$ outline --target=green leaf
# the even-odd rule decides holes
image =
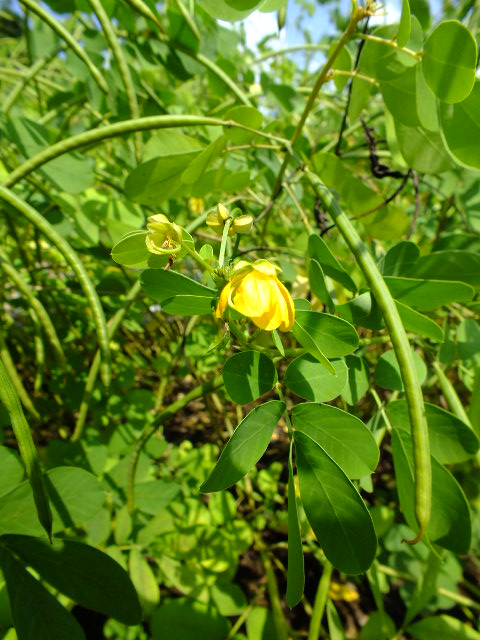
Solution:
[[[318,402],[327,402],[339,396],[347,383],[347,378],[348,374],[346,365],[343,359],[333,360],[330,363],[334,370],[333,374],[328,370],[316,359],[309,354],[305,354],[298,357],[291,362],[288,366],[284,376],[284,382],[287,387],[296,394],[303,398]]]
[[[396,306],[405,329],[426,337],[438,342],[443,342],[444,338],[444,333],[441,327],[436,322],[414,310],[406,305],[396,301]]]
[[[298,509],[292,462],[293,448],[293,440],[290,444],[288,463],[289,474],[288,485],[288,551],[287,580],[286,603],[288,607],[293,608],[301,600],[303,593],[305,581],[304,560],[301,535],[298,517]]]
[[[413,275],[417,278],[428,280],[432,279],[450,281],[454,274],[455,280],[477,288],[480,288],[480,255],[474,252],[458,250],[447,250],[445,251],[436,251],[428,255],[420,257],[418,261],[412,269],[409,275]]]
[[[333,310],[335,306],[326,285],[323,271],[321,265],[317,260],[312,258],[310,261],[308,275],[312,293],[318,297],[329,309]]]
[[[350,355],[345,358],[348,370],[348,382],[342,391],[342,398],[348,405],[356,405],[363,397],[366,393],[370,385],[370,373],[368,363],[365,358],[352,355]]]
[[[396,37],[398,47],[404,47],[408,42],[410,38],[411,30],[411,16],[410,9],[409,0],[403,0],[401,17]]]
[[[315,342],[318,347],[327,358],[334,358],[347,355],[352,352],[357,348],[359,339],[357,333],[352,325],[348,322],[342,319],[332,315],[313,311],[304,311],[296,310],[295,323],[293,330],[294,335],[298,339],[296,332],[296,326],[302,327],[311,337]]]
[[[6,550],[0,550],[0,562],[6,583],[13,619],[18,640],[66,640],[86,640],[83,630],[75,619],[63,606],[59,604],[55,597],[48,591]]]
[[[477,47],[474,37],[466,27],[458,21],[451,20],[441,22],[425,40],[422,59],[423,71],[426,83],[438,99],[448,103],[457,103],[466,99],[471,91],[475,81],[477,54]]]
[[[247,601],[244,593],[240,587],[236,584],[230,583],[224,583],[219,581],[213,585],[211,589],[212,599],[221,616],[238,616],[243,613],[243,612],[247,606]]]
[[[470,547],[471,533],[471,519],[469,507],[461,487],[445,467],[432,458],[432,501],[431,518],[427,529],[427,533],[431,541],[456,553],[467,553]],[[413,451],[410,434],[403,430],[393,429],[392,434],[393,455],[399,500],[405,518],[410,528],[415,531],[417,527],[414,509],[414,474]]]
[[[243,351],[232,356],[225,362],[222,373],[225,387],[233,401],[239,404],[246,404],[255,400],[268,391],[274,386],[277,380],[277,373],[273,362],[265,355],[256,351]]]
[[[266,450],[275,428],[285,409],[285,403],[276,400],[272,400],[261,405],[250,412],[239,424],[223,450],[217,463],[210,475],[200,488],[203,493],[218,491],[225,489],[233,485],[249,472]]]
[[[396,356],[395,351],[392,349],[383,353],[377,362],[374,373],[374,377],[376,384],[383,388],[394,390],[403,391],[404,388],[400,370]],[[425,363],[417,352],[413,350],[413,358],[417,376],[419,383],[422,384],[426,381],[427,371]]]
[[[334,461],[344,472],[348,477],[357,479],[370,474],[375,470],[379,459],[379,449],[371,432],[360,419],[338,408],[329,405],[313,403],[303,403],[295,406],[292,412],[292,417],[295,430],[304,433],[317,443]]]
[[[52,182],[59,190],[74,194],[83,192],[94,184],[94,174],[91,162],[88,157],[75,154],[69,152],[46,163],[39,169],[39,173],[45,178]],[[57,132],[48,131],[42,124],[25,118],[9,118],[3,130],[7,137],[18,146],[25,158],[33,156],[49,147],[56,139]]]
[[[138,548],[131,548],[129,556],[129,570],[130,576],[139,598],[143,610],[147,615],[154,611],[160,600],[160,591],[158,582],[150,566]]]
[[[383,207],[363,219],[362,223],[368,236],[380,240],[394,240],[406,233],[409,227],[411,222],[409,217],[405,210],[392,204],[389,204],[385,207]],[[370,207],[362,207],[360,214]],[[379,198],[375,193],[375,198]]]
[[[441,126],[441,133],[446,146],[457,162],[465,166],[480,170],[480,146],[478,142],[480,138],[480,81],[476,81],[472,91],[465,100],[454,105],[441,104],[439,110]]]
[[[216,291],[205,286],[179,273],[172,271],[162,271],[154,269],[146,269],[141,276],[141,283],[146,295],[159,302],[166,313],[183,316],[189,315],[211,314],[213,300],[218,295]]]
[[[146,266],[149,258],[152,254],[147,249],[145,241],[148,231],[144,230],[137,230],[126,233],[112,248],[112,257],[114,261],[125,266],[140,268]]]
[[[416,109],[419,121],[422,128],[428,131],[437,132],[440,130],[440,125],[437,106],[437,100],[425,81],[422,64],[416,66]]]
[[[182,182],[189,184],[193,184],[199,180],[207,169],[209,165],[213,163],[221,154],[226,144],[226,136],[220,136],[191,161],[181,175]]]
[[[445,615],[426,617],[408,627],[408,632],[414,636],[418,640],[433,640],[441,638],[441,640],[480,640],[480,633],[467,624],[456,618]]]
[[[53,518],[53,534],[62,531],[66,528],[80,524],[92,517],[102,508],[104,500],[104,493],[97,479],[91,474],[79,468],[69,467],[58,467],[46,473],[46,485],[49,496]],[[33,497],[29,483],[25,481],[4,495],[0,496],[0,534],[15,533],[38,536],[44,536],[44,531],[41,525],[31,516],[35,511],[35,507]]]
[[[295,321],[292,332],[299,343],[319,362],[333,375],[336,375],[334,366],[330,362],[323,353],[314,339],[302,326]],[[296,307],[296,313],[299,311]]]
[[[374,559],[377,547],[377,539],[371,518],[363,501],[353,485],[342,470],[313,439],[301,432],[295,432],[296,463],[299,480],[301,499],[308,519],[317,538],[330,562],[341,571],[350,574],[358,574],[366,571]]]
[[[181,491],[181,485],[169,480],[156,479],[154,480],[135,484],[135,500],[136,506],[139,510],[151,515],[155,515],[162,509],[172,502]]]
[[[166,633],[177,640],[198,640],[202,638],[210,640],[223,640],[229,634],[230,623],[210,605],[181,598],[167,602],[156,609],[151,618],[151,626],[152,640],[164,640]]]
[[[422,128],[418,126],[415,127],[407,126],[395,119],[395,128],[398,144],[402,155],[409,167],[427,175],[435,175],[443,172],[453,167],[452,160],[445,147],[440,134],[433,131],[426,131]]]
[[[425,408],[430,439],[430,445],[432,456],[442,464],[452,464],[465,461],[473,457],[479,448],[479,442],[474,432],[461,420],[453,414],[427,402]],[[392,425],[397,428],[410,433],[410,423],[407,403],[403,399],[387,404],[386,411]]]
[[[354,282],[335,257],[320,236],[316,234],[312,234],[309,238],[308,245],[308,252],[310,257],[316,259],[320,264],[325,274],[341,284],[350,291],[355,293],[357,289]]]
[[[2,470],[0,476],[0,496],[8,492],[21,483],[24,477],[25,473],[24,467],[16,452],[6,447],[2,446],[0,448],[0,469]]]
[[[407,126],[412,127],[417,127],[420,123],[417,113],[416,84],[416,67],[410,67],[403,73],[388,80],[380,82],[380,88],[386,105],[390,112],[398,121]],[[408,4],[408,0],[404,0],[404,5]]]
[[[430,311],[439,307],[455,302],[468,302],[474,297],[474,289],[465,283],[442,280],[426,280],[411,278],[385,276],[384,279],[393,297],[404,304],[411,306],[421,311]]]
[[[224,0],[197,0],[199,6],[203,8],[208,14],[215,19],[224,20],[230,22],[235,22],[239,20],[242,20],[248,16],[255,8],[247,9],[241,11],[231,6]]]
[[[332,65],[332,69],[336,69],[344,71],[351,71],[353,67],[353,61],[351,53],[347,47],[343,47]],[[347,75],[334,75],[334,82],[338,91],[341,91],[348,81],[350,77]],[[337,42],[332,42],[327,55],[330,56],[336,47]]]
[[[262,113],[253,107],[243,106],[236,106],[226,112],[223,116],[224,120],[231,120],[251,129],[259,129],[263,121],[263,117]],[[244,144],[250,142],[256,134],[233,127],[224,126],[223,129],[225,137],[235,144]]]
[[[359,65],[359,70],[364,74],[369,75],[379,80],[388,80],[404,73],[407,68],[417,64],[417,60],[413,57],[398,49],[388,46],[388,41],[392,40],[397,34],[398,28],[394,23],[389,25],[383,25],[373,30],[372,34],[379,38],[383,38],[386,42],[385,44],[378,41],[367,41],[363,49]],[[411,33],[406,47],[412,51],[418,51],[422,48],[423,38],[422,30],[417,20],[413,17],[411,20]]]
[[[238,11],[253,11],[257,6],[263,2],[263,0],[225,0],[226,4],[231,7]]]
[[[62,593],[81,605],[127,624],[137,624],[141,619],[141,613],[136,592],[126,572],[109,556],[90,546],[69,540],[54,540],[51,545],[47,540],[26,536],[8,535],[3,537],[6,546],[16,554],[28,566],[38,572],[43,580]]]
[[[400,276],[405,275],[406,271],[414,267],[417,262],[420,255],[420,251],[417,245],[410,241],[400,241],[388,250],[386,254],[379,260],[378,267],[384,276]]]
[[[367,291],[354,298],[345,304],[336,306],[336,311],[340,317],[354,324],[373,330],[381,329],[384,325],[382,314],[375,300],[369,291]]]

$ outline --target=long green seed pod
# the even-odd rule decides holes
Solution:
[[[74,271],[81,287],[88,301],[96,328],[98,342],[102,355],[102,378],[106,387],[110,384],[110,354],[108,334],[104,313],[98,295],[92,282],[89,277],[83,264],[68,242],[62,237],[44,217],[10,190],[0,186],[0,198],[12,206],[39,229],[56,247],[62,254]]]
[[[0,267],[13,282],[24,296],[40,322],[45,333],[54,351],[57,362],[62,366],[65,362],[65,356],[59,339],[53,323],[44,306],[38,299],[28,284],[23,277],[11,263],[5,253],[0,248]]]
[[[412,540],[405,541],[412,544],[417,543],[425,533],[430,519],[431,507],[432,477],[429,437],[422,391],[417,377],[411,348],[394,300],[370,252],[347,217],[323,182],[314,174],[308,171],[307,176],[326,210],[327,210],[351,251],[361,269],[384,318],[398,362],[404,386],[408,407],[413,445],[415,473],[415,513],[419,529],[417,536]]]
[[[64,154],[91,144],[95,144],[114,137],[139,131],[195,126],[215,126],[232,127],[251,132],[258,136],[263,137],[278,143],[290,150],[290,142],[283,138],[242,125],[232,120],[223,120],[218,118],[190,115],[158,115],[123,121],[101,127],[72,136],[54,144],[28,159],[8,175],[2,184],[6,187],[12,187],[19,181],[44,164]]]
[[[46,23],[70,48],[73,52],[78,57],[85,63],[95,81],[104,93],[109,93],[108,86],[100,71],[94,64],[85,51],[72,36],[54,16],[49,12],[32,0],[20,0],[22,4],[38,15],[40,19]]]
[[[32,490],[39,520],[51,540],[52,532],[52,515],[44,479],[40,466],[37,453],[28,424],[26,420],[17,394],[3,362],[0,359],[0,399],[9,413],[13,430]]]

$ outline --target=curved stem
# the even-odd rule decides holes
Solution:
[[[35,13],[69,46],[76,56],[80,58],[85,63],[98,86],[105,93],[109,92],[108,87],[101,73],[91,60],[84,50],[64,27],[56,20],[52,14],[32,0],[20,0],[21,3],[30,9]]]
[[[17,395],[20,399],[22,404],[31,416],[38,421],[40,420],[40,415],[36,409],[27,391],[23,385],[23,382],[18,374],[3,335],[0,332],[0,362],[6,370],[15,389]]]
[[[64,239],[44,217],[10,190],[0,185],[0,198],[12,206],[27,219],[55,245],[73,269],[78,279],[80,285],[88,301],[96,328],[99,345],[102,355],[102,376],[105,386],[109,385],[111,373],[110,368],[110,352],[108,335],[104,313],[96,290],[83,264],[68,242]]]
[[[282,138],[260,131],[249,128],[234,121],[210,117],[187,115],[160,115],[122,121],[75,135],[50,146],[27,160],[9,174],[2,184],[6,187],[11,187],[44,164],[64,154],[91,144],[95,144],[111,138],[139,131],[195,126],[217,126],[232,127],[255,133],[255,135],[276,141],[288,148],[290,143]]]
[[[412,541],[407,542],[417,543],[426,531],[430,519],[432,482],[429,437],[422,391],[417,376],[411,348],[394,300],[370,252],[358,234],[351,222],[341,209],[331,193],[316,175],[308,173],[306,174],[323,205],[330,215],[351,251],[361,269],[382,313],[388,330],[401,372],[410,418],[415,470],[415,513],[419,529],[417,537]]]
[[[88,0],[97,17],[111,49],[123,82],[132,118],[140,118],[140,113],[136,93],[129,67],[126,60],[111,22],[102,4],[99,0]],[[135,142],[137,161],[140,161],[141,156],[142,142],[141,136],[138,132],[135,136]]]

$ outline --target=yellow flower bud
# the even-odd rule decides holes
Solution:
[[[169,221],[167,217],[163,214],[156,214],[149,217],[147,221],[147,225],[148,233],[145,240],[148,251],[155,254],[173,254],[180,250],[182,242],[182,228],[178,225]]]
[[[221,234],[223,230],[224,224],[224,220],[220,219],[216,211],[212,211],[207,214],[206,222],[207,226],[217,233]]]
[[[222,318],[229,305],[243,315],[250,318],[255,325],[264,330],[271,331],[278,328],[282,331],[289,331],[294,324],[295,312],[292,298],[283,284],[278,280],[277,275],[279,268],[266,260],[258,260],[252,264],[243,262],[234,269],[232,280],[222,289],[216,311],[216,318]]]
[[[219,203],[217,205],[217,212],[219,220],[223,220],[225,222],[229,217],[230,219],[230,214],[228,210],[223,204]]]
[[[245,214],[239,216],[235,219],[233,223],[233,227],[237,233],[248,233],[252,228],[254,220],[252,214]]]

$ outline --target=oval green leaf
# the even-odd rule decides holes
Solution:
[[[330,363],[334,370],[334,374],[330,373],[319,361],[308,353],[298,357],[291,362],[287,368],[284,378],[285,385],[298,396],[316,402],[327,402],[339,396],[344,388],[347,382],[348,373],[346,365],[343,359],[333,360]]]
[[[451,551],[462,554],[468,552],[471,539],[471,518],[469,506],[461,487],[447,469],[432,457],[432,500],[431,517],[427,530],[430,540]],[[418,527],[415,516],[414,501],[414,467],[412,443],[410,434],[402,430],[392,429],[392,435],[393,455],[399,500],[405,518],[412,531],[416,531]]]
[[[448,103],[457,103],[466,99],[474,86],[476,70],[477,50],[475,39],[468,29],[458,21],[452,20],[442,22],[435,28],[425,41],[422,62],[423,71],[426,83],[438,99]]]
[[[113,246],[111,255],[114,261],[125,266],[138,268],[146,266],[149,258],[152,254],[148,251],[145,241],[148,234],[148,230],[136,230],[126,234]]]
[[[379,456],[379,449],[371,432],[360,419],[338,408],[324,404],[310,403],[304,403],[295,406],[292,412],[292,417],[295,430],[303,433],[311,438],[329,455],[348,477],[357,479],[372,473],[378,464]]]
[[[357,348],[359,340],[357,332],[350,323],[338,317],[329,314],[312,311],[296,311],[295,324],[300,326],[304,331],[308,333],[315,342],[318,347],[327,358],[336,358],[350,354]],[[293,332],[298,340],[294,327]]]
[[[404,304],[411,306],[421,311],[430,311],[437,308],[452,302],[469,302],[473,297],[475,292],[472,287],[461,282],[434,280],[430,279],[426,280],[411,278],[385,276],[384,279],[393,297]]]
[[[454,105],[441,104],[439,110],[442,136],[449,151],[460,164],[480,170],[480,82],[477,81],[468,97],[463,101]]]
[[[432,456],[442,464],[452,464],[466,461],[475,455],[479,447],[479,441],[474,432],[461,420],[451,413],[430,403],[425,403],[425,408],[430,438],[430,445]],[[405,400],[398,400],[387,405],[386,410],[389,419],[393,427],[397,428],[410,433],[410,423],[407,404]]]
[[[366,571],[374,560],[377,547],[377,539],[370,515],[362,499],[351,482],[342,470],[313,439],[301,432],[294,432],[296,460],[301,499],[309,522],[328,559],[340,570],[349,574],[358,574]]]
[[[223,450],[213,470],[207,480],[201,485],[200,490],[205,493],[223,490],[233,485],[246,475],[262,456],[266,449],[276,426],[285,409],[285,403],[277,400],[272,400],[252,410],[239,424]]]
[[[222,373],[226,389],[233,401],[239,404],[246,404],[255,400],[268,391],[274,386],[277,380],[277,373],[273,362],[265,355],[256,351],[244,351],[231,356],[225,363]]]
[[[243,106],[237,106],[227,111],[223,116],[224,120],[231,120],[251,129],[259,129],[263,121],[263,117],[262,113],[253,107]],[[233,127],[224,126],[223,129],[225,135],[227,139],[236,144],[242,144],[250,142],[256,133]]]
[[[161,303],[163,311],[171,314],[183,316],[188,315],[201,315],[211,313],[213,300],[217,297],[217,292],[179,273],[172,271],[165,271],[154,269],[146,269],[141,276],[142,288],[148,296]]]
[[[400,370],[396,356],[395,351],[392,349],[383,353],[377,362],[374,373],[374,378],[377,385],[383,388],[393,390],[403,391],[404,388]],[[417,352],[413,351],[413,358],[418,380],[420,384],[424,384],[427,374],[427,369],[424,362]]]

